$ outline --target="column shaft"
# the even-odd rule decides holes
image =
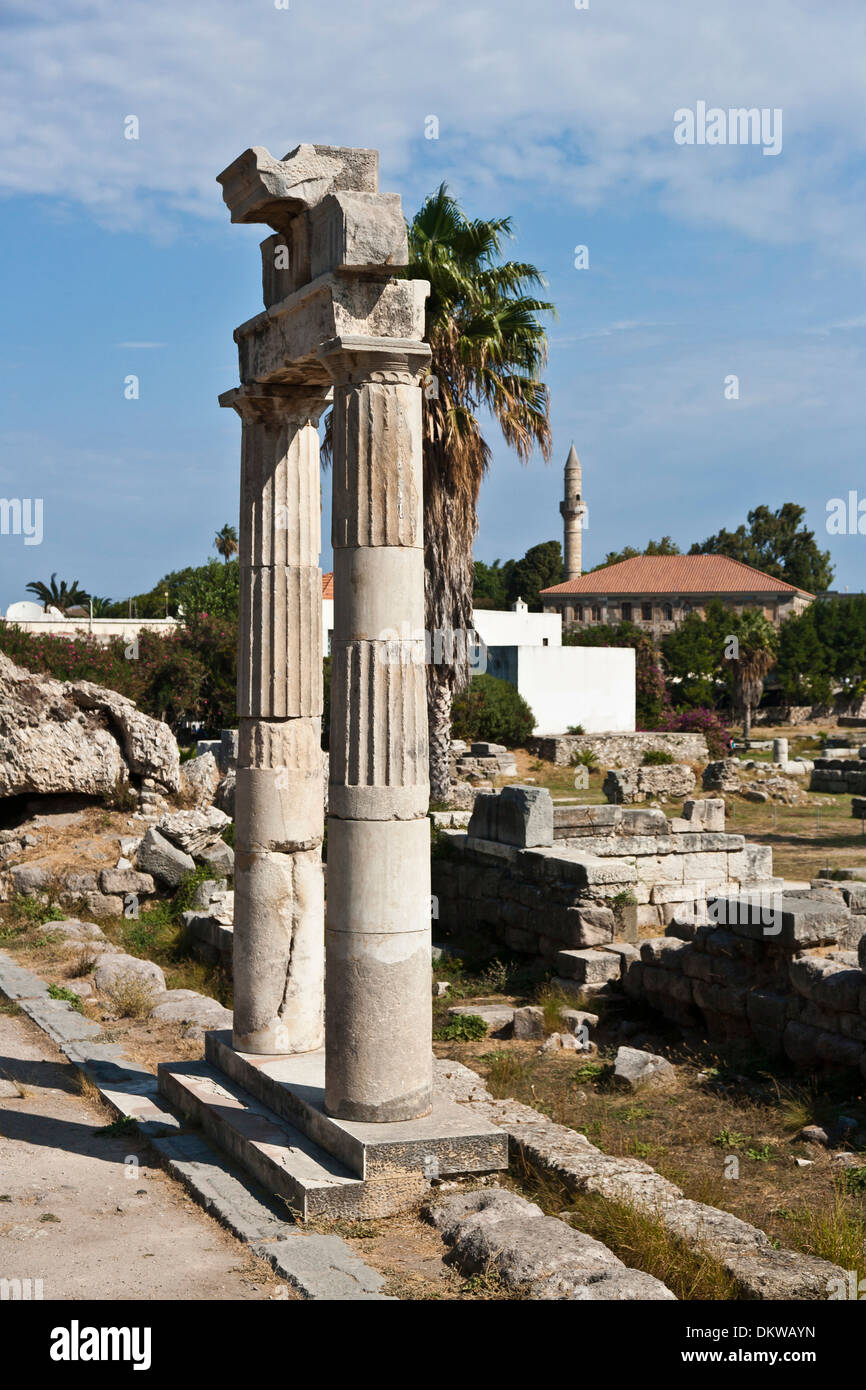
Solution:
[[[239,744],[235,812],[234,1043],[239,1050],[268,1054],[316,1050],[323,1042],[324,951],[324,898],[321,859],[323,804],[321,735],[322,664],[319,449],[316,422],[327,401],[324,394],[287,387],[242,391],[234,403],[243,419],[240,527],[239,536],[240,586],[238,685]]]
[[[422,342],[354,340],[326,344],[321,354],[335,381],[333,436],[333,524],[335,599],[332,669],[328,858],[329,886],[326,944],[326,1109],[339,1118],[383,1122],[415,1118],[429,1112],[432,1099],[429,798],[425,675],[420,372],[429,360],[429,350]]]

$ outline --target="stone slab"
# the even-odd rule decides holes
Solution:
[[[203,1131],[271,1193],[281,1197],[302,1222],[317,1216],[346,1219],[391,1215],[417,1201],[428,1185],[420,1178],[410,1182],[405,1175],[375,1183],[363,1182],[339,1161],[206,1062],[160,1064],[159,1071],[160,1090],[167,1099],[200,1124]]]
[[[432,1177],[461,1173],[497,1171],[508,1166],[508,1138],[495,1127],[472,1116],[437,1090],[430,1114],[417,1120],[383,1123],[338,1120],[324,1112],[324,1051],[278,1057],[238,1053],[231,1045],[231,1033],[214,1031],[206,1035],[206,1057],[210,1063],[318,1144],[341,1160],[349,1171],[366,1180],[386,1175],[425,1172]]]

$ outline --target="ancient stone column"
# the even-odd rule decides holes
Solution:
[[[323,1043],[324,894],[321,861],[323,822],[321,571],[319,565],[321,514],[317,421],[328,400],[328,388],[275,385],[247,385],[220,398],[238,411],[243,421],[239,547],[240,579],[238,667],[239,742],[235,807],[234,1046],[241,1051],[274,1054],[311,1051]]]
[[[326,964],[326,1109],[338,1118],[382,1122],[411,1119],[428,1113],[432,1103],[429,796],[425,677],[420,374],[431,352],[422,341],[344,337],[323,345],[319,354],[334,378],[333,453],[333,521],[335,609],[332,643]]]

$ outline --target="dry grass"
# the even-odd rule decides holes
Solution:
[[[113,1010],[121,1018],[140,1019],[148,1016],[153,1005],[157,989],[152,982],[143,980],[132,974],[126,974],[118,977],[103,991]]]
[[[764,1230],[771,1240],[866,1271],[866,1202],[863,1195],[846,1189],[825,1150],[790,1141],[805,1122],[834,1126],[841,1112],[853,1116],[866,1131],[866,1098],[863,1083],[850,1076],[800,1077],[780,1064],[747,1055],[721,1056],[705,1046],[690,1052],[677,1041],[676,1029],[654,1043],[653,1050],[666,1052],[678,1066],[679,1082],[668,1091],[633,1095],[610,1089],[606,1071],[614,1046],[605,1041],[603,1021],[597,1033],[601,1054],[587,1061],[569,1054],[540,1054],[538,1042],[499,1041],[436,1046],[437,1052],[463,1062],[483,1075],[493,1095],[526,1103],[556,1122],[583,1133],[606,1154],[641,1158],[682,1189],[687,1197],[722,1208]],[[738,1158],[739,1177],[726,1177],[726,1160],[733,1154]],[[798,1168],[795,1156],[812,1160],[811,1167]]]
[[[685,1244],[668,1231],[659,1218],[597,1194],[574,1193],[556,1176],[524,1168],[519,1175],[521,1190],[548,1214],[566,1219],[577,1229],[599,1240],[629,1267],[641,1270],[660,1280],[681,1300],[728,1300],[738,1298],[736,1283],[719,1262],[705,1249]]]

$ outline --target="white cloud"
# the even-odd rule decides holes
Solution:
[[[862,265],[863,188],[849,164],[863,154],[862,75],[866,12],[856,0],[818,7],[807,0],[727,0],[723,6],[696,6],[693,0],[627,0],[578,12],[565,0],[530,6],[519,0],[460,7],[423,0],[408,3],[294,0],[285,12],[265,0],[185,0],[181,6],[162,0],[119,6],[115,0],[15,0],[7,12],[0,66],[0,192],[83,204],[102,224],[170,235],[180,213],[209,219],[225,216],[213,177],[250,143],[267,144],[277,156],[301,140],[377,146],[382,151],[383,185],[415,198],[446,172],[463,193],[495,184],[522,184],[529,193],[591,207],[624,193],[648,190],[679,219],[714,222],[769,243],[810,242]],[[673,143],[673,112],[700,99],[722,106],[782,107],[785,145],[779,158],[763,159],[759,148],[679,147]],[[422,124],[429,113],[440,118],[440,141],[425,141]],[[140,140],[124,140],[124,117],[139,117]]]

